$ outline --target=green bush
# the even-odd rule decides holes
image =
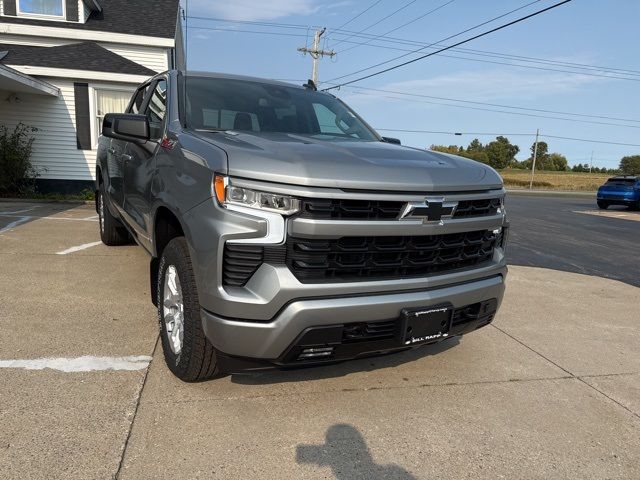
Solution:
[[[0,194],[25,194],[34,190],[35,179],[39,176],[40,170],[34,167],[31,162],[32,145],[35,139],[33,135],[37,132],[36,128],[20,123],[11,131],[5,126],[0,125]]]

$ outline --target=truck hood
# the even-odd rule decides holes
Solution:
[[[228,156],[228,175],[279,183],[316,187],[322,187],[346,189],[425,192],[432,191],[463,191],[502,188],[502,179],[493,169],[485,165],[462,157],[436,152],[372,141],[362,141],[333,137],[275,133],[250,133],[196,132],[199,137],[225,150]]]

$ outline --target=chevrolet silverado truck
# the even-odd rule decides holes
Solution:
[[[168,368],[183,381],[198,381],[231,372],[319,364],[408,349],[466,334],[491,323],[501,302],[506,279],[505,245],[508,227],[504,203],[505,192],[501,178],[491,167],[464,158],[400,145],[398,140],[382,137],[337,97],[308,85],[296,86],[276,81],[222,74],[171,71],[156,75],[137,89],[125,113],[105,115],[99,142],[96,177],[96,201],[101,239],[107,246],[137,242],[150,256],[150,291],[157,310],[162,347]]]

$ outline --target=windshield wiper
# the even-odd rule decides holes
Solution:
[[[195,129],[195,131],[202,132],[216,133],[223,132],[227,132],[228,130],[229,129],[215,128],[197,128],[199,129]]]

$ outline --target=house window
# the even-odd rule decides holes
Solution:
[[[20,15],[58,17],[64,18],[65,14],[65,0],[17,0],[17,13]]]
[[[97,143],[97,140],[102,131],[102,124],[106,113],[124,113],[129,103],[131,95],[130,91],[107,90],[95,89],[95,101],[96,131],[95,140]]]

